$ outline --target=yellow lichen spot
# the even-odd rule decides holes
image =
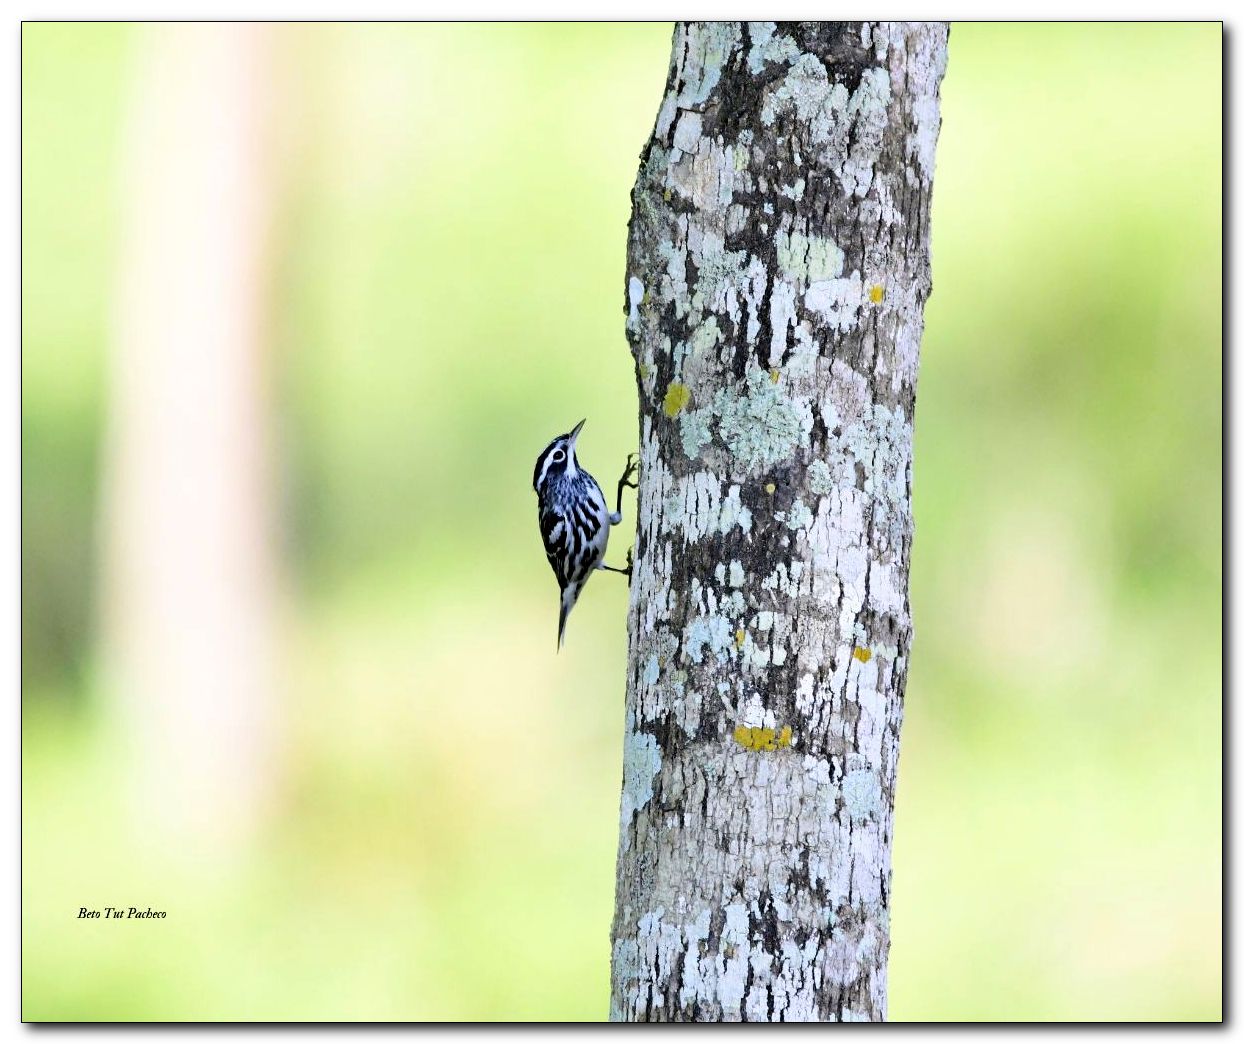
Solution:
[[[739,725],[734,729],[734,740],[746,749],[755,751],[775,749],[775,730],[770,728],[750,727]]]
[[[862,663],[868,663],[872,656],[871,650],[861,647],[855,647],[853,651],[853,656]]]
[[[744,644],[746,635],[744,629],[738,629],[735,634],[735,643],[737,648],[742,649]]]
[[[868,292],[870,301],[875,304],[880,304],[883,300],[885,295],[885,291],[883,286],[879,284],[875,284],[870,287]]]
[[[666,415],[671,418],[675,417],[684,409],[691,399],[691,392],[684,384],[673,382],[668,386],[663,403],[663,408]]]
[[[780,376],[780,372],[777,368],[773,368],[769,370],[769,374],[771,381],[776,384],[778,381]]]
[[[765,485],[765,490],[767,494],[772,495],[775,493],[776,489],[775,483],[771,482]]]
[[[738,744],[746,749],[756,751],[773,751],[789,747],[793,741],[791,726],[785,726],[779,731],[772,728],[751,727],[740,725],[735,727],[733,737]]]

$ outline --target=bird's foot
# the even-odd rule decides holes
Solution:
[[[638,489],[638,482],[633,479],[638,470],[639,466],[636,453],[628,454],[626,466],[623,474],[618,483],[615,516],[619,522],[621,518],[621,504],[623,489],[627,488]],[[611,517],[611,524],[616,524]]]
[[[602,562],[596,568],[625,575],[630,579],[633,571],[633,550],[628,548],[625,568],[621,568],[610,566]]]
[[[631,488],[638,488],[638,482],[632,480],[634,475],[638,472],[639,466],[639,462],[637,458],[637,454],[632,453],[628,454],[626,466],[620,481],[619,485]]]

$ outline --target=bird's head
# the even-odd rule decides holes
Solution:
[[[533,487],[537,492],[547,483],[565,474],[573,475],[577,470],[575,451],[577,438],[585,423],[586,419],[579,422],[570,432],[560,435],[553,439],[541,453],[537,459],[533,475]]]

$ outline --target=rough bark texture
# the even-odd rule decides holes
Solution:
[[[610,1017],[620,1020],[873,1020],[885,1017],[891,827],[903,694],[912,632],[906,585],[911,538],[911,436],[923,305],[929,294],[929,204],[948,28],[932,23],[693,23],[677,27],[666,93],[635,184],[629,242],[626,326],[640,384],[641,486],[629,622],[630,640]]]

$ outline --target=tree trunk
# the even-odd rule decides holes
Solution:
[[[610,1015],[615,1020],[877,1020],[885,1017],[891,829],[903,694],[912,630],[908,600],[912,423],[923,306],[929,295],[929,205],[948,28],[933,23],[689,23],[677,27],[665,96],[634,187],[629,241],[626,326],[640,387],[641,483],[629,620],[629,662]]]
[[[120,303],[110,361],[109,435],[105,461],[106,603],[103,620],[117,719],[140,818],[148,828],[166,829],[189,858],[225,857],[248,841],[274,796],[281,760],[279,725],[279,592],[268,358],[268,297],[272,277],[270,232],[279,195],[275,63],[270,28],[251,25],[168,25],[147,28],[140,43],[127,147]]]

